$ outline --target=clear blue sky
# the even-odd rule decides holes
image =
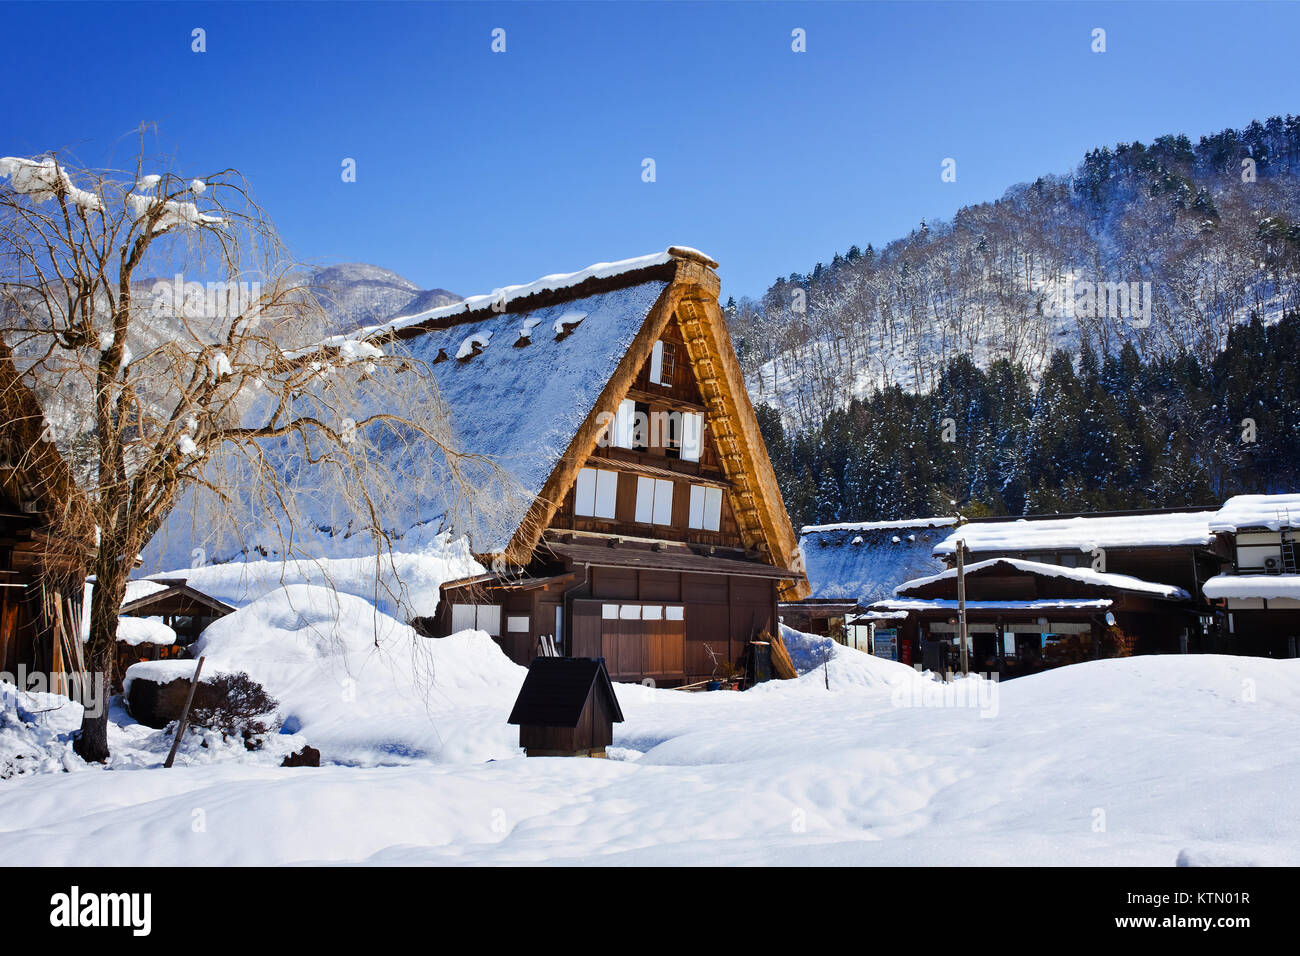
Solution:
[[[425,287],[442,286],[466,294],[683,243],[719,258],[724,295],[758,295],[776,275],[805,270],[853,244],[884,243],[964,204],[997,198],[1011,184],[1070,169],[1089,147],[1179,131],[1197,135],[1300,109],[1300,7],[1281,4],[684,3],[6,4],[0,153],[28,154],[69,146],[87,163],[127,161],[139,121],[158,121],[162,145],[188,174],[234,165],[248,176],[296,255],[311,262],[366,261],[394,269]],[[1107,29],[1107,53],[1090,52],[1092,28]],[[489,50],[494,27],[507,29],[507,53]],[[957,160],[957,183],[941,183],[940,162]],[[791,30],[807,30],[807,53],[791,52]],[[190,31],[206,29],[207,53],[192,53]],[[345,156],[357,161],[357,183],[340,181]],[[657,161],[657,183],[641,181],[644,157]]]

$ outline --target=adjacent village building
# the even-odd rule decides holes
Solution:
[[[474,626],[490,634],[512,659],[525,665],[550,648],[564,657],[601,659],[615,681],[651,680],[666,687],[730,675],[746,668],[752,643],[777,631],[778,601],[802,598],[808,592],[797,545],[719,306],[716,263],[697,251],[675,246],[664,253],[593,267],[385,324],[367,333],[373,343],[396,343],[430,364],[466,451],[492,456],[523,495],[503,497],[502,512],[458,527],[489,572],[443,584],[437,614],[416,624],[436,637]]]
[[[1221,572],[1203,583],[1203,593],[1226,619],[1227,642],[1244,653],[1277,657],[1296,657],[1300,652],[1300,543],[1300,494],[1243,495],[1229,499],[1210,521],[1210,528],[1229,557]]]
[[[931,549],[939,572],[896,575],[890,593],[860,603],[856,610],[843,603],[834,607],[846,616],[844,629],[832,635],[888,658],[941,670],[953,666],[958,654],[957,549],[963,545],[970,667],[1013,676],[1072,661],[1122,653],[1223,653],[1289,657],[1300,651],[1300,574],[1297,570],[1296,528],[1300,525],[1300,494],[1235,497],[1223,505],[1153,511],[958,520],[943,518],[943,536]],[[833,529],[870,528],[871,524],[806,528],[802,540],[813,598],[850,597],[879,575],[880,552],[860,533]],[[786,623],[816,619],[824,606],[811,601],[782,605]],[[926,527],[925,520],[897,524]]]
[[[870,648],[873,624],[882,642],[889,638],[888,623],[905,618],[907,614],[868,610],[868,605],[891,596],[899,582],[941,571],[945,564],[932,553],[958,522],[957,517],[936,517],[924,519],[847,523],[807,526],[801,528],[800,547],[809,581],[810,595],[801,601],[781,603],[780,612],[785,625],[807,633],[831,636],[845,645],[866,651]],[[899,658],[910,664],[910,645],[904,644]]]

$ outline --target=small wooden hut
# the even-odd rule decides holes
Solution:
[[[559,756],[604,757],[606,747],[612,743],[612,723],[625,720],[602,659],[541,657],[533,661],[508,721],[520,727],[520,744],[528,756]]]

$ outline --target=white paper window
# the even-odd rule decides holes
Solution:
[[[501,606],[492,605],[452,604],[452,632],[470,629],[482,630],[493,636],[500,636]]]
[[[638,620],[641,616],[641,606],[637,605],[621,605],[619,617],[625,620]]]
[[[452,604],[452,631],[456,632],[475,628],[475,606],[466,604]]]
[[[512,615],[507,617],[507,631],[511,633],[527,633],[530,629],[530,618],[527,616],[518,616]]]
[[[595,489],[596,479],[595,469],[584,468],[579,471],[575,486],[575,514],[583,516],[594,516]]]
[[[662,384],[663,354],[663,341],[656,341],[653,347],[650,363],[649,382],[656,384]]]
[[[722,500],[722,490],[717,488],[693,485],[691,491],[688,525],[690,528],[715,531],[719,530]]]
[[[491,636],[500,636],[501,630],[501,607],[494,605],[476,605],[477,614],[476,627],[480,630],[487,632]]]
[[[684,620],[684,608],[681,606],[667,606],[665,610],[667,620],[675,620],[677,621]]]
[[[605,470],[598,470],[596,477],[595,502],[595,516],[599,518],[614,519],[616,510],[617,488],[617,472]]]
[[[673,481],[665,479],[655,479],[654,506],[654,523],[660,525],[672,525],[672,511]]]
[[[628,399],[621,402],[618,408],[614,424],[614,432],[611,438],[611,443],[616,447],[630,449],[634,447],[636,404],[634,400]]]
[[[642,607],[642,620],[661,620],[663,617],[663,607],[655,605],[647,605]]]
[[[694,462],[698,462],[702,452],[702,439],[703,415],[695,412],[684,412],[681,417],[681,437],[680,456],[682,460]]]
[[[579,471],[575,487],[575,515],[614,519],[617,494],[617,472],[600,469],[584,468]]]
[[[705,486],[691,485],[690,492],[688,527],[694,529],[702,529],[704,520]]]
[[[722,502],[722,489],[710,487],[705,490],[704,523],[705,530],[719,531]]]
[[[652,520],[653,514],[654,488],[654,480],[640,475],[637,479],[637,490],[635,514],[635,520],[639,523],[649,524]]]
[[[617,619],[619,615],[619,605],[613,604],[604,604],[602,607],[602,619],[610,620],[611,619]]]
[[[649,524],[672,525],[672,513],[673,481],[666,479],[654,479],[639,475],[638,480],[635,519],[638,523]]]

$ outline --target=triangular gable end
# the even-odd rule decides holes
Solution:
[[[714,270],[718,263],[697,252],[673,246],[674,276],[646,317],[645,321],[506,548],[504,558],[511,563],[526,564],[554,515],[599,441],[605,423],[624,399],[671,321],[677,321],[685,343],[686,357],[705,407],[724,473],[732,486],[732,505],[745,547],[766,552],[773,564],[802,572],[802,557],[771,464],[718,301],[720,282]],[[802,579],[783,583],[781,599],[794,601],[807,595],[808,583]]]

